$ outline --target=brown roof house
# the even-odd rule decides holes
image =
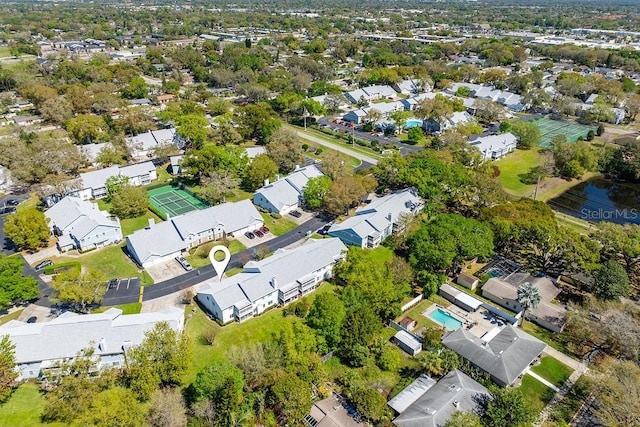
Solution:
[[[490,278],[482,287],[482,296],[504,307],[517,313],[522,311],[522,307],[518,301],[517,296],[519,287],[528,282],[537,287],[541,296],[541,300],[537,307],[527,310],[526,319],[554,332],[561,332],[566,322],[566,309],[561,305],[553,302],[561,291],[549,277],[535,277],[525,273],[514,273],[502,279],[498,278]]]
[[[304,417],[305,425],[315,427],[356,427],[365,425],[358,422],[352,417],[344,406],[333,396],[317,402],[312,406],[309,414]]]

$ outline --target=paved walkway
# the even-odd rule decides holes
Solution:
[[[560,391],[559,390],[555,385],[551,383],[547,380],[531,370],[530,370],[526,373],[536,379],[548,387],[552,389],[556,392]]]
[[[588,369],[587,365],[585,363],[579,362],[555,349],[551,347],[547,346],[543,352],[555,358],[575,370],[574,371],[567,380],[557,392],[552,399],[546,406],[539,415],[537,420],[534,424],[535,427],[539,427],[542,426],[549,416],[554,406],[563,400],[566,395],[578,380]]]

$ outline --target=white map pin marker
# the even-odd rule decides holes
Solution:
[[[230,261],[230,257],[231,255],[227,247],[223,245],[218,245],[213,247],[210,251],[209,256],[210,261],[220,281],[224,272]],[[224,259],[220,260],[221,261],[216,260],[215,255],[218,252],[223,252],[225,255]]]

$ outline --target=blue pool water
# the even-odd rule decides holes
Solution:
[[[456,330],[462,327],[462,322],[447,313],[439,308],[438,308],[428,315],[433,320],[451,330]]]
[[[411,120],[407,120],[405,127],[405,128],[409,128],[418,126],[422,126],[422,122],[421,120],[413,119],[409,119]]]

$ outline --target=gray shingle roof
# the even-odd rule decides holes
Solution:
[[[228,234],[249,226],[262,223],[263,219],[253,204],[248,199],[234,203],[225,203],[201,210],[192,211],[185,214],[173,217],[166,221],[153,225],[147,229],[138,230],[126,238],[137,254],[139,262],[144,263],[152,256],[165,256],[185,249],[188,245],[187,239],[189,235],[196,235],[220,227]]]
[[[68,312],[49,322],[28,324],[24,322],[12,321],[0,327],[0,335],[8,334],[11,340],[15,345],[15,357],[18,364],[63,358],[73,357],[81,350],[88,347],[93,343],[97,355],[121,353],[123,344],[130,342],[132,346],[142,343],[145,332],[153,328],[157,322],[167,321],[171,327],[177,330],[182,330],[184,312],[179,309],[171,307],[158,312],[127,315],[122,315],[122,310],[113,308],[99,314],[80,315]],[[101,341],[103,346],[97,347]]]
[[[488,373],[502,385],[511,385],[523,372],[542,352],[546,346],[545,343],[515,327],[507,324],[501,332],[488,342],[484,341],[462,328],[447,334],[442,341],[444,346],[454,351],[474,365]]]
[[[414,386],[415,382],[406,389],[417,388],[416,392],[425,391],[394,420],[394,424],[400,427],[432,427],[443,426],[456,411],[480,413],[482,401],[490,396],[487,389],[457,369],[449,373],[432,386],[426,388],[427,384]],[[415,396],[407,396],[409,400]],[[395,406],[400,406],[397,401]],[[393,400],[388,403],[391,406]]]
[[[97,204],[79,199],[78,197],[67,196],[44,213],[49,220],[49,225],[52,229],[55,226],[63,232],[73,234],[77,239],[81,239],[93,230],[100,225],[110,227],[119,227],[119,224],[109,218],[108,213],[99,210]]]
[[[209,295],[215,300],[217,305],[223,310],[239,303],[244,299],[254,301],[274,291],[273,280],[274,278],[278,288],[283,288],[298,280],[338,260],[346,249],[343,243],[338,239],[324,239],[320,240],[310,239],[301,246],[291,249],[279,249],[271,256],[259,261],[251,261],[245,264],[243,272],[224,280],[220,283],[211,283],[198,293]]]
[[[273,183],[258,189],[255,193],[259,193],[275,207],[281,209],[286,206],[291,206],[297,204],[302,193],[309,179],[315,177],[323,176],[322,172],[314,165],[310,165],[299,169],[287,176]]]

